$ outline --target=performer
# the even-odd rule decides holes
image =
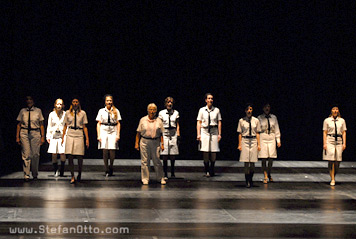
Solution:
[[[68,155],[69,165],[71,173],[71,179],[70,183],[73,184],[75,183],[74,166],[74,157],[76,157],[78,161],[78,172],[77,181],[81,181],[81,175],[83,162],[84,150],[84,134],[85,136],[85,144],[88,149],[89,147],[89,143],[88,130],[86,126],[88,122],[86,112],[81,109],[80,103],[78,99],[74,98],[71,105],[69,110],[66,112],[64,120],[64,126],[62,138],[62,143],[63,145],[65,135],[67,134],[65,146],[65,153]]]
[[[160,151],[163,159],[163,167],[164,171],[165,179],[168,179],[168,175],[167,171],[168,165],[168,160],[170,157],[171,165],[171,177],[174,178],[175,176],[174,163],[175,165],[175,156],[179,154],[178,145],[180,137],[179,113],[179,112],[173,109],[174,99],[171,97],[167,97],[165,100],[165,105],[166,109],[159,112],[159,118],[163,121],[164,131],[163,135],[164,145],[164,150]]]
[[[135,145],[135,149],[140,151],[141,159],[141,179],[143,184],[146,185],[149,183],[149,172],[150,158],[153,161],[155,169],[157,180],[160,180],[161,184],[164,185],[167,183],[163,177],[163,171],[161,162],[159,158],[160,148],[163,152],[164,149],[163,138],[162,134],[164,131],[162,120],[156,117],[157,107],[153,102],[147,106],[148,115],[141,118],[137,129]]]
[[[21,109],[17,118],[18,123],[17,125],[16,138],[16,142],[21,145],[22,151],[24,177],[25,182],[29,181],[30,175],[30,169],[34,180],[37,180],[38,175],[38,171],[40,151],[40,146],[45,142],[44,133],[44,127],[43,123],[44,119],[41,109],[34,106],[34,101],[32,96],[27,96],[26,99],[27,108]]]
[[[268,178],[270,182],[273,182],[273,178],[271,176],[271,171],[273,163],[273,159],[277,158],[277,148],[281,147],[281,139],[280,141],[281,136],[278,121],[276,116],[270,113],[271,107],[269,103],[266,103],[263,107],[264,114],[259,115],[258,117],[261,127],[260,139],[261,147],[261,151],[258,152],[258,156],[262,161],[262,168],[264,175],[264,179],[263,183],[268,184]],[[268,161],[268,169],[266,165],[266,161]]]
[[[64,109],[64,104],[63,100],[59,98],[55,102],[53,111],[49,114],[47,130],[46,135],[47,142],[49,143],[48,153],[52,153],[52,160],[54,172],[54,176],[58,178],[59,174],[62,178],[64,175],[64,171],[66,158],[65,153],[65,149],[61,142],[63,133],[64,121],[65,114]],[[60,172],[58,169],[58,164],[57,157],[58,153],[61,161]]]
[[[246,187],[251,188],[253,185],[253,177],[255,166],[255,164],[258,160],[258,153],[261,149],[260,144],[260,136],[259,132],[261,131],[260,123],[258,119],[252,116],[253,108],[252,104],[248,104],[245,110],[246,116],[240,119],[238,125],[237,132],[239,133],[238,140],[238,149],[241,151],[240,156],[240,162],[244,162],[244,167],[246,183]]]
[[[345,119],[341,118],[339,109],[337,105],[333,105],[330,116],[324,120],[323,127],[323,160],[328,160],[328,166],[331,179],[330,185],[335,187],[335,177],[337,173],[340,166],[340,162],[342,161],[342,153],[346,148],[346,133],[347,129]]]
[[[216,153],[220,151],[219,146],[219,142],[221,139],[222,119],[220,111],[218,108],[213,106],[213,95],[210,93],[206,93],[205,98],[206,105],[207,106],[200,108],[197,119],[197,139],[199,142],[199,150],[203,152],[203,157],[206,177],[215,176],[214,166],[216,159]],[[210,161],[210,166],[208,165]]]
[[[105,95],[105,108],[100,109],[96,118],[97,124],[97,130],[98,148],[103,150],[103,158],[105,166],[105,173],[106,177],[113,175],[113,170],[115,155],[115,150],[119,149],[118,143],[120,138],[120,134],[121,124],[120,125],[121,116],[119,110],[115,107],[113,103],[113,99],[112,95]],[[110,156],[110,165],[109,167],[108,160]]]

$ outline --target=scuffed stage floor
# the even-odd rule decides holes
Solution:
[[[276,161],[274,165],[274,183],[263,184],[260,163],[256,164],[255,183],[253,188],[245,188],[242,164],[232,161],[217,161],[217,176],[212,178],[203,177],[201,161],[177,161],[177,178],[168,180],[167,185],[161,185],[156,182],[154,173],[151,173],[150,186],[140,184],[140,160],[115,160],[115,177],[104,178],[102,160],[86,159],[81,182],[74,185],[69,184],[70,177],[68,171],[65,178],[54,178],[49,165],[42,165],[39,180],[27,182],[22,181],[22,171],[0,177],[0,238],[219,238],[227,237],[236,238],[356,238],[356,162],[343,162],[339,173],[336,178],[337,185],[331,187],[326,162],[294,161]],[[18,230],[28,230],[23,233]]]

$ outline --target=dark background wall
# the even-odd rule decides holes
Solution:
[[[244,104],[253,101],[255,117],[262,112],[261,108],[264,101],[270,101],[274,112],[278,117],[282,133],[282,147],[279,151],[279,158],[285,160],[321,160],[322,146],[322,121],[328,116],[332,103],[337,102],[348,127],[347,149],[344,153],[344,160],[353,160],[355,139],[354,134],[355,113],[354,109],[355,71],[355,1],[324,1],[319,3],[311,1],[36,1],[1,1],[1,24],[1,124],[7,157],[1,161],[9,167],[20,160],[20,148],[15,143],[16,118],[20,108],[24,106],[24,95],[33,95],[36,105],[42,109],[46,120],[56,98],[63,98],[68,109],[73,96],[79,97],[83,109],[87,112],[89,120],[90,149],[86,153],[86,158],[100,158],[101,154],[97,149],[95,119],[97,112],[104,105],[103,97],[107,92],[114,95],[115,103],[123,118],[119,158],[139,158],[139,154],[134,149],[134,136],[139,119],[146,114],[147,103],[154,102],[162,109],[165,96],[173,96],[176,100],[176,109],[181,113],[182,140],[180,158],[189,159],[201,158],[197,148],[195,127],[197,112],[204,104],[203,96],[207,92],[213,93],[215,99],[214,104],[222,110],[223,124],[220,159],[238,159],[236,126],[239,118],[244,117]],[[46,144],[42,149],[42,160],[48,160]]]

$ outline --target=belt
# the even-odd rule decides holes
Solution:
[[[336,134],[338,135],[332,134],[326,134],[329,136],[336,137],[334,136],[338,137],[342,137],[342,135]]]
[[[147,137],[145,137],[141,135],[142,138],[150,140],[156,140],[160,138],[160,137],[151,138]]]
[[[83,130],[83,128],[79,127],[75,127],[69,126],[70,129],[79,130]]]
[[[37,131],[41,129],[39,128],[32,128],[30,129],[22,127],[20,128],[23,129],[30,131]]]
[[[118,124],[116,123],[101,123],[101,125],[110,126],[115,126]]]
[[[208,127],[213,128],[218,128],[218,126],[216,125],[212,126],[207,126],[203,128],[210,128]]]
[[[252,139],[256,138],[256,136],[242,136],[243,138],[247,138]]]
[[[176,129],[176,127],[165,127],[165,129],[170,129],[168,130]]]

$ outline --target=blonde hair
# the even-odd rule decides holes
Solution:
[[[75,97],[72,101],[75,99],[78,100],[78,109],[77,113],[79,114],[81,110],[81,108],[80,101],[76,98]],[[74,112],[72,102],[69,109],[71,115],[73,116],[74,115],[73,110]]]
[[[59,98],[55,100],[54,105],[53,112],[54,110],[59,118],[59,115],[60,117],[59,112],[56,111],[56,105],[59,100],[63,101],[62,102],[62,110],[61,111],[63,112],[65,105],[64,106],[64,101],[60,98]]]
[[[157,112],[157,107],[154,103],[150,103],[147,107],[147,111],[148,111],[150,107],[154,107],[156,110]]]
[[[114,105],[114,103],[113,96],[109,94],[107,95],[105,95],[104,100],[105,102],[106,100],[106,98],[109,97],[111,98],[112,102],[113,103],[111,108],[110,110],[110,114],[114,114],[114,118],[116,121],[118,116],[117,112],[117,109]],[[106,108],[106,103],[105,106]]]

